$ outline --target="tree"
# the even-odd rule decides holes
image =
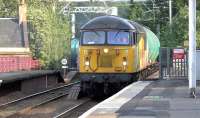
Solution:
[[[160,38],[161,46],[168,47],[172,47],[183,46],[184,41],[188,40],[188,0],[172,0],[173,4],[173,16],[172,20],[173,22],[171,26],[170,27],[169,20],[169,14],[168,1],[162,0],[155,0],[155,6],[157,6],[157,8],[154,12],[156,17],[155,18],[154,20],[150,20],[145,22],[146,19],[153,19],[153,14],[150,14],[149,12],[149,16],[145,16],[146,6],[147,7],[151,8],[152,4],[151,5],[148,1],[145,7],[144,4],[138,3],[134,3],[130,8],[130,13],[129,11],[130,16],[128,17],[132,20],[135,20],[147,26],[154,32],[156,32],[156,25],[159,24],[160,26]],[[197,47],[200,48],[200,9],[198,6],[200,6],[200,1],[197,1],[197,43]]]
[[[18,0],[0,0],[0,17],[17,17],[18,9]]]
[[[57,0],[45,0],[47,1],[41,0],[29,0],[28,3],[28,19],[29,25],[30,43],[31,49],[35,57],[39,58],[41,63],[44,68],[57,69],[60,67],[60,60],[68,55],[69,55],[70,45],[69,47],[71,34],[70,31],[70,26],[68,20],[63,14],[59,14],[60,8],[62,8],[59,4]]]

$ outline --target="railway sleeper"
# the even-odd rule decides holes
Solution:
[[[73,85],[72,89],[71,87],[69,93],[67,97],[68,99],[73,100],[77,100],[79,97],[80,92],[81,88],[80,89],[80,84],[76,85]]]

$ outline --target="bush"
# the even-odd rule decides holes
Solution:
[[[50,0],[46,1],[36,0],[29,0],[28,3],[28,18],[30,42],[31,51],[33,52],[33,55],[39,59],[41,63],[43,68],[48,69],[57,69],[61,67],[60,62],[60,60],[68,55],[69,55],[70,47],[70,39],[71,37],[69,19],[62,15],[64,14],[59,14],[60,9],[58,9],[63,7],[59,5],[57,0]]]

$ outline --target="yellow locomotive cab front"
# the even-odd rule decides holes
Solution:
[[[136,71],[136,67],[134,58],[135,54],[135,46],[131,44],[132,42],[132,34],[130,31],[118,30],[98,30],[94,31],[90,30],[88,31],[83,31],[82,34],[82,38],[80,48],[79,57],[79,61],[80,73],[132,73]]]
[[[80,65],[80,72],[83,73],[131,73],[135,71],[136,69],[134,65],[134,61],[135,62],[133,59],[134,55],[133,51],[134,52],[135,47],[127,46],[80,46],[80,61],[79,59]]]

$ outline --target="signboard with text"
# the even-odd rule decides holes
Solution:
[[[184,59],[185,55],[185,50],[183,49],[173,49],[173,59]]]

